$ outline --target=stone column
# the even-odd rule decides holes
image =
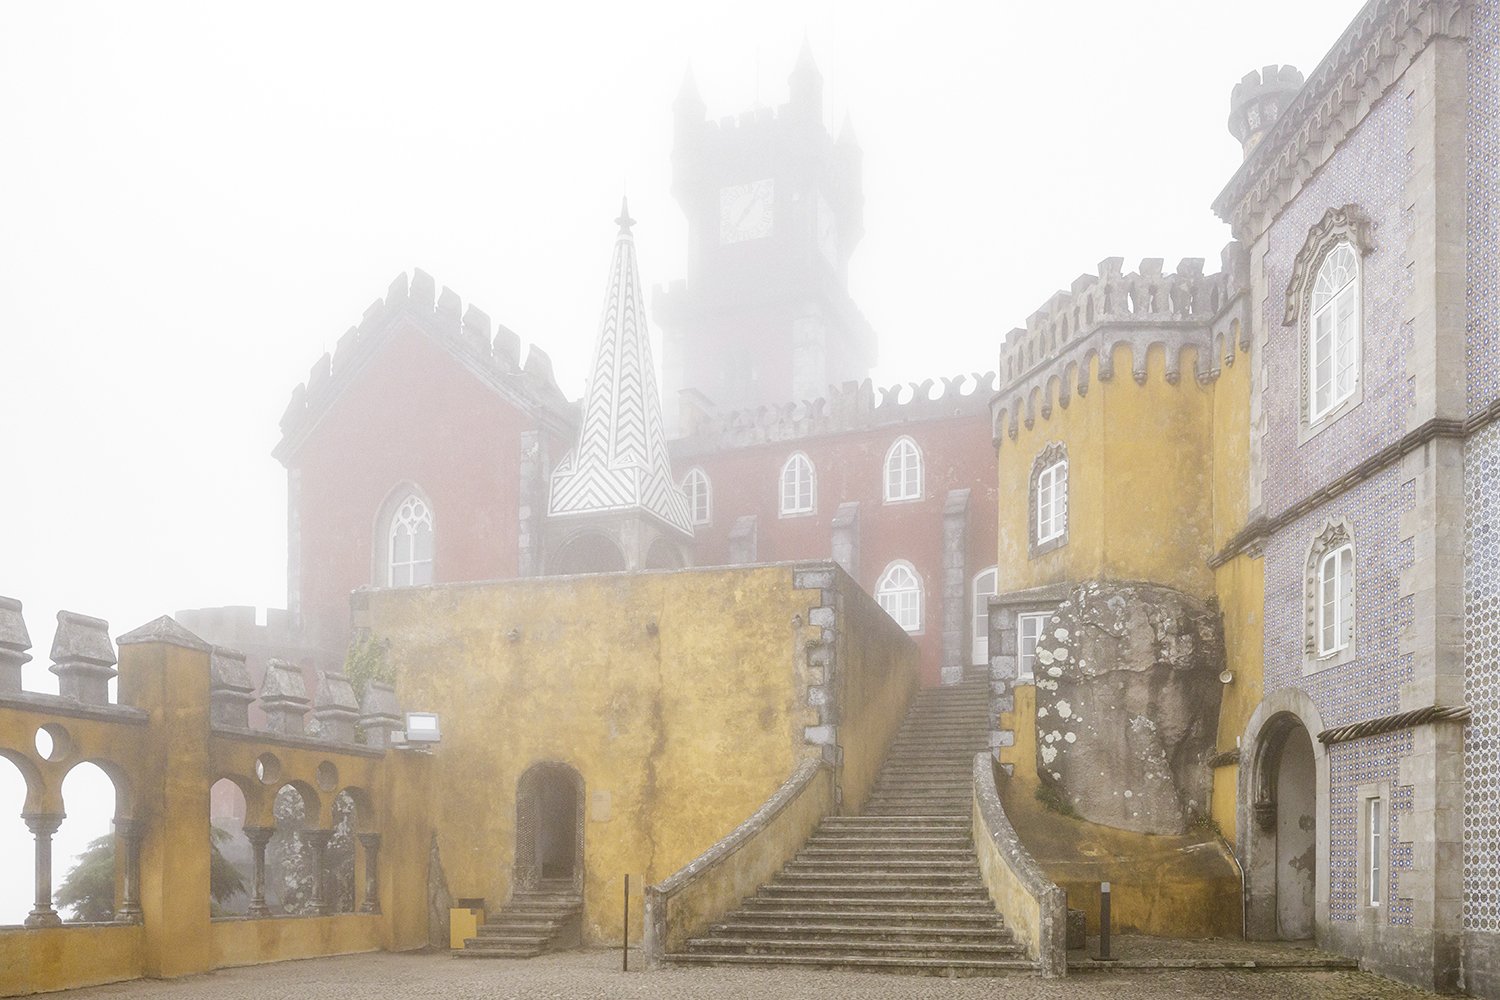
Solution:
[[[243,831],[252,848],[253,869],[251,893],[247,915],[253,917],[267,917],[272,915],[265,898],[265,861],[267,845],[275,832],[274,826],[244,826]]]
[[[326,849],[332,834],[333,830],[304,830],[299,834],[309,846],[312,859],[313,879],[311,905],[315,914],[325,915],[331,912],[326,892]]]
[[[30,928],[61,926],[61,919],[52,904],[52,838],[64,818],[63,814],[31,814],[22,816],[35,838],[34,905],[23,925]]]
[[[114,918],[117,922],[139,923],[143,920],[140,902],[140,844],[144,825],[139,820],[116,818],[114,822],[117,864],[123,862],[123,876],[121,880],[121,896]]]
[[[365,874],[363,899],[359,912],[377,914],[381,913],[379,897],[378,860],[381,838],[379,832],[362,832],[357,835],[365,856]]]

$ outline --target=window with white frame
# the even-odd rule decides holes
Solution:
[[[1384,817],[1383,800],[1379,797],[1366,798],[1366,825],[1368,836],[1367,899],[1369,906],[1380,906],[1382,901],[1384,869],[1382,852],[1384,840]]]
[[[799,452],[790,457],[782,468],[780,479],[780,514],[787,515],[810,513],[815,509],[815,492],[814,469],[807,456]]]
[[[700,468],[694,468],[683,479],[682,490],[687,499],[692,523],[696,525],[709,524],[711,511],[710,483],[707,476]]]
[[[972,592],[973,596],[971,662],[976,665],[987,664],[989,659],[988,644],[989,618],[989,601],[997,592],[997,567],[991,567],[978,573],[973,580]]]
[[[1042,613],[1025,613],[1017,615],[1017,680],[1027,682],[1034,680],[1036,647],[1049,613]]]
[[[1353,545],[1347,542],[1323,554],[1319,561],[1317,585],[1318,601],[1318,655],[1323,656],[1335,655],[1348,647],[1352,638],[1354,617],[1354,582]]]
[[[1036,476],[1035,491],[1035,542],[1040,545],[1060,539],[1065,535],[1067,526],[1068,498],[1068,464],[1065,457],[1040,469]]]
[[[394,587],[417,586],[433,582],[433,562],[434,534],[432,514],[424,500],[415,494],[409,494],[397,505],[391,518],[388,536],[387,585]]]
[[[1318,269],[1311,293],[1307,351],[1308,422],[1319,421],[1353,395],[1358,382],[1361,290],[1359,256],[1349,241],[1339,241],[1324,257]]]
[[[909,562],[902,560],[891,563],[879,579],[876,590],[877,601],[902,628],[909,632],[920,632],[922,617],[922,591],[920,579]]]
[[[897,440],[887,452],[884,469],[884,498],[886,502],[897,502],[918,499],[922,496],[922,469],[921,456],[916,444],[910,437],[902,437]]]

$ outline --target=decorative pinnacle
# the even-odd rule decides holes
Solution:
[[[631,227],[635,224],[635,220],[631,218],[628,209],[628,199],[622,196],[622,206],[620,216],[614,220],[620,227],[619,235],[627,236],[631,234]]]

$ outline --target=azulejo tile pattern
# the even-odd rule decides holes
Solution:
[[[1396,786],[1400,758],[1411,752],[1413,739],[1410,729],[1332,746],[1329,750],[1330,778],[1330,918],[1336,921],[1352,921],[1363,902],[1360,857],[1361,839],[1361,820],[1357,789],[1361,784],[1392,783],[1385,871],[1389,873],[1387,913],[1390,924],[1411,924],[1412,900],[1401,895],[1401,875],[1412,868],[1412,843],[1400,841],[1401,820],[1412,808],[1412,786]]]
[[[1464,925],[1466,930],[1500,932],[1500,424],[1492,424],[1470,437],[1465,450],[1465,699],[1473,714],[1465,732],[1464,777]]]
[[[1263,321],[1267,332],[1264,401],[1267,423],[1262,452],[1266,456],[1265,501],[1268,514],[1276,514],[1403,435],[1414,392],[1406,364],[1412,335],[1402,316],[1412,281],[1406,262],[1413,218],[1402,208],[1404,187],[1411,168],[1408,134],[1412,118],[1410,99],[1398,90],[1382,98],[1270,229],[1265,268],[1268,290]],[[1302,347],[1299,327],[1282,325],[1287,286],[1298,251],[1329,208],[1353,203],[1369,215],[1374,248],[1361,262],[1363,331],[1360,366],[1364,400],[1298,447],[1302,400]]]
[[[1487,406],[1500,392],[1500,248],[1496,236],[1500,228],[1500,0],[1478,0],[1474,5],[1469,53],[1469,97],[1467,135],[1469,241],[1468,256],[1468,327],[1467,331],[1468,411],[1472,413]]]

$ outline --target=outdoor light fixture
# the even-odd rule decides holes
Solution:
[[[408,743],[424,743],[435,744],[441,741],[439,718],[436,713],[408,712],[405,716],[406,729],[405,738]]]
[[[1234,674],[1232,670],[1226,669],[1218,675],[1218,678],[1222,684],[1227,685],[1231,683],[1234,678]]]

